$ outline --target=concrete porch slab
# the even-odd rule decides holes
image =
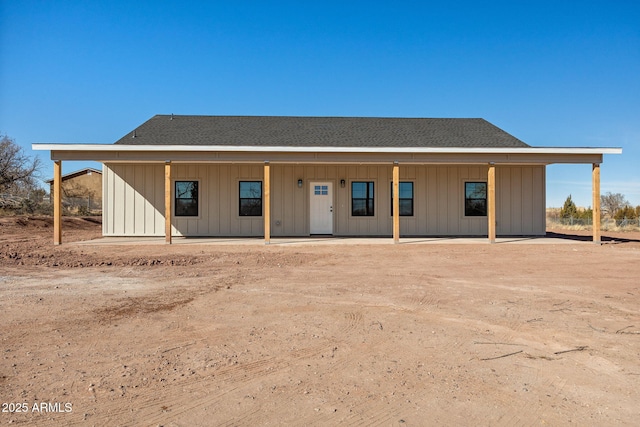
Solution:
[[[278,237],[272,238],[269,245],[304,245],[308,246],[321,245],[394,245],[393,238],[327,237]],[[265,246],[264,238],[224,237],[173,237],[172,245],[224,245]],[[80,245],[166,245],[164,237],[104,237],[87,241],[75,242]],[[416,237],[414,238],[401,238],[399,244],[403,245],[446,244],[489,244],[487,237]],[[556,236],[541,236],[539,237],[511,237],[497,238],[495,244],[592,244],[592,242]]]

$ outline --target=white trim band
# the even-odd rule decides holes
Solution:
[[[41,151],[101,152],[279,152],[302,153],[435,153],[458,154],[622,154],[622,148],[616,147],[525,147],[521,148],[515,147],[501,148],[459,147],[335,147],[299,146],[295,147],[287,146],[223,146],[201,145],[132,145],[98,144],[41,143],[33,143],[31,149]]]

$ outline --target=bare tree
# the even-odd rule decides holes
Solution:
[[[618,211],[628,205],[630,204],[625,198],[623,194],[619,193],[614,193],[608,192],[601,196],[601,204],[603,211],[611,216],[615,216]]]
[[[18,193],[35,188],[35,179],[39,172],[41,165],[40,159],[36,157],[32,157],[25,154],[22,148],[16,144],[14,140],[6,135],[0,135],[0,193]]]

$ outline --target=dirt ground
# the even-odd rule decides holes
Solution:
[[[0,425],[110,425],[191,426],[315,425],[384,426],[640,425],[640,233],[609,234],[601,246],[578,240],[563,244],[311,245],[100,245],[67,243],[53,247],[51,219],[0,217],[0,394],[2,401]],[[68,218],[63,225],[65,242],[99,238],[100,221]]]

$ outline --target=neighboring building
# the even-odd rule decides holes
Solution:
[[[85,207],[89,210],[100,210],[102,206],[102,172],[96,169],[90,168],[86,168],[61,176],[62,198],[64,205],[72,209],[74,208]],[[50,186],[50,200],[54,201],[54,179],[47,180]]]
[[[342,236],[403,236],[488,236],[493,241],[496,235],[508,236],[521,235],[540,236],[545,234],[545,167],[552,163],[593,163],[594,197],[599,195],[599,166],[605,153],[622,153],[618,148],[554,148],[532,147],[482,119],[180,116],[158,114],[112,145],[68,144],[34,144],[34,149],[49,150],[58,168],[62,160],[92,160],[103,162],[103,234],[107,236],[165,236],[170,243],[171,236],[264,236],[268,243],[270,236],[307,236],[316,234]]]

